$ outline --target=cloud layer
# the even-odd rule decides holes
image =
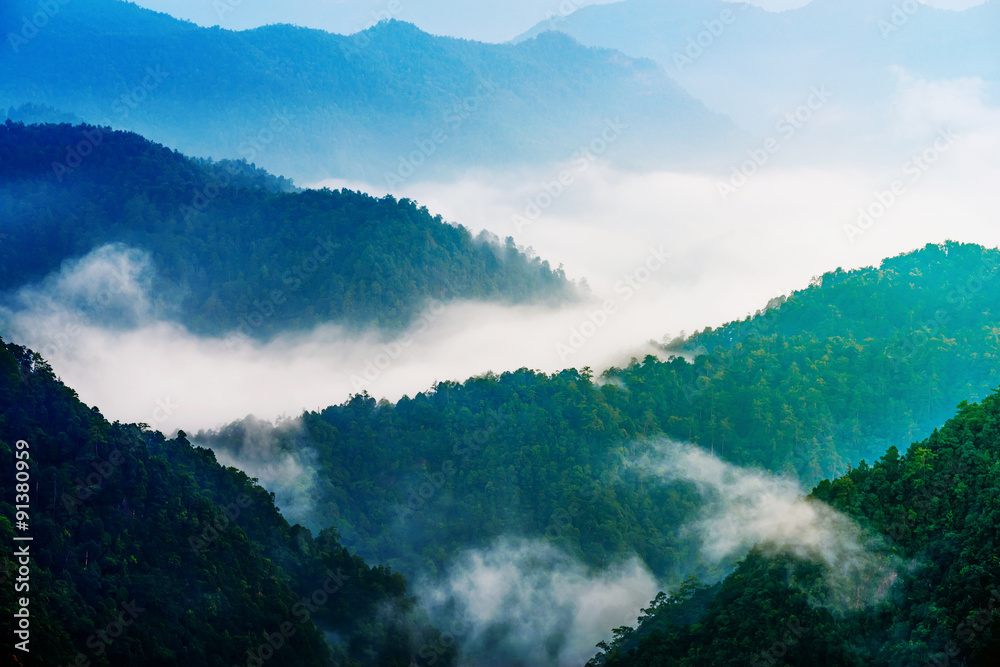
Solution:
[[[795,481],[765,472],[738,468],[690,445],[668,442],[655,444],[652,452],[631,465],[663,482],[688,481],[696,485],[704,500],[703,519],[692,528],[700,538],[702,555],[718,564],[741,558],[755,545],[770,555],[787,555],[823,565],[826,577],[826,596],[814,602],[842,611],[863,607],[883,599],[897,578],[902,565],[898,558],[888,554],[880,538],[861,529],[854,521],[823,503],[806,498]]]
[[[609,638],[610,629],[624,625],[634,625],[639,612],[660,590],[655,580],[638,558],[603,571],[591,571],[574,558],[545,542],[532,540],[501,539],[486,549],[470,550],[458,556],[443,581],[418,583],[417,591],[438,627],[451,629],[462,651],[463,665],[522,665],[530,667],[583,665],[596,653],[595,643]]]

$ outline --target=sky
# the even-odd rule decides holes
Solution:
[[[344,34],[352,34],[368,27],[384,17],[411,22],[429,33],[492,42],[508,41],[555,14],[566,15],[581,7],[594,4],[611,4],[616,0],[508,0],[504,2],[469,2],[465,0],[283,0],[279,3],[272,0],[136,0],[135,4],[183,18],[204,26],[218,25],[231,29],[245,29],[273,23],[289,23]],[[807,5],[809,0],[753,0],[749,3],[773,12]],[[980,4],[986,0],[934,0],[924,3],[940,8],[961,9]]]

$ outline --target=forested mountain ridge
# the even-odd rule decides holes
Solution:
[[[32,39],[0,51],[0,107],[42,103],[102,125],[131,130],[194,155],[246,159],[307,184],[328,177],[363,179],[390,189],[410,179],[455,175],[470,167],[485,168],[567,160],[592,153],[628,165],[644,159],[661,165],[678,164],[722,148],[737,131],[727,118],[708,112],[650,61],[629,59],[617,52],[585,48],[563,35],[548,35],[521,45],[491,44],[431,36],[406,23],[388,20],[354,36],[342,36],[283,24],[239,32],[200,27],[117,0],[76,0],[63,6]],[[12,0],[0,14],[0,34],[20,35],[22,16],[38,11],[33,0]],[[603,136],[612,142],[595,151],[589,147]]]
[[[1000,382],[994,315],[1000,308],[1000,251],[948,242],[886,260],[879,268],[832,272],[754,317],[674,342],[661,361],[651,356],[595,378],[587,368],[548,375],[526,369],[471,379],[464,383],[446,382],[393,404],[364,395],[303,417],[298,431],[276,434],[270,456],[280,457],[306,450],[317,475],[309,524],[336,526],[351,549],[410,574],[439,569],[457,548],[482,545],[507,532],[548,538],[594,567],[636,554],[664,581],[701,571],[694,546],[679,533],[701,502],[690,486],[646,486],[619,464],[637,455],[636,441],[661,435],[694,443],[735,464],[795,475],[811,485],[859,460],[927,436],[962,400],[983,396]],[[248,425],[238,423],[220,432],[198,434],[197,441],[240,458]]]
[[[1000,568],[997,526],[1000,522],[1000,394],[993,393],[980,404],[961,403],[957,415],[923,442],[914,443],[903,457],[894,447],[871,466],[863,461],[840,479],[821,481],[810,497],[829,504],[886,538],[893,552],[907,562],[887,599],[867,609],[838,614],[808,603],[808,588],[822,583],[811,563],[771,557],[755,550],[738,565],[735,572],[712,591],[716,597],[706,605],[701,599],[696,619],[679,619],[676,610],[688,607],[697,587],[689,587],[674,596],[661,596],[644,613],[637,628],[617,628],[615,641],[588,664],[597,667],[672,665],[829,665],[833,666],[960,665],[971,667],[995,665],[1000,659]]]
[[[382,567],[371,567],[342,547],[331,530],[314,537],[301,526],[290,526],[273,505],[273,496],[237,469],[220,467],[211,451],[190,446],[182,431],[171,441],[144,425],[108,423],[96,408],[88,408],[56,378],[42,357],[15,344],[0,345],[0,450],[3,474],[0,524],[3,585],[0,589],[0,609],[12,619],[22,594],[30,600],[30,652],[18,653],[19,664],[248,665],[274,655],[277,664],[408,665],[421,645],[439,641],[439,635],[425,620],[400,575]],[[18,560],[13,555],[14,535],[30,535],[30,586],[14,593],[13,576]],[[27,461],[27,492],[27,531],[14,525],[15,462]],[[444,665],[451,661],[450,651],[437,652]]]
[[[879,267],[826,273],[806,289],[775,300],[754,316],[713,330],[707,329],[667,348],[693,357],[700,370],[684,391],[685,403],[709,418],[706,423],[688,422],[689,434],[672,433],[714,448],[738,464],[762,463],[772,470],[793,470],[809,483],[834,475],[855,460],[877,457],[891,446],[903,446],[925,436],[948,417],[957,401],[980,399],[1000,381],[1000,351],[996,316],[1000,311],[1000,250],[948,241],[884,260]],[[640,364],[620,377],[625,381],[663,371],[655,364],[645,372]],[[660,423],[680,415],[660,416]]]
[[[0,219],[5,237],[0,246],[0,291],[9,292],[51,274],[66,260],[80,257],[107,244],[121,244],[150,254],[156,289],[168,307],[164,314],[200,334],[223,335],[236,331],[258,339],[331,322],[354,327],[376,326],[397,330],[410,322],[432,298],[444,301],[470,299],[512,302],[563,300],[576,294],[560,270],[485,235],[475,238],[465,228],[448,224],[409,200],[379,199],[347,190],[296,191],[291,182],[241,161],[192,160],[134,134],[91,126],[7,124],[0,125]]]

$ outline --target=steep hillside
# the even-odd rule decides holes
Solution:
[[[398,329],[409,323],[431,300],[471,299],[513,302],[571,299],[575,292],[559,270],[485,236],[474,239],[465,228],[449,224],[408,200],[380,199],[345,190],[296,192],[289,181],[242,162],[193,160],[133,134],[89,126],[52,125],[30,126],[10,122],[0,126],[0,231],[6,235],[0,245],[0,289],[10,303],[15,289],[47,277],[65,262],[112,243],[147,254],[151,276],[136,275],[150,280],[149,289],[157,295],[157,315],[179,321],[197,333],[223,335],[235,332],[258,339],[327,322]],[[110,289],[126,292],[125,277]],[[128,324],[123,316],[110,326]]]
[[[957,416],[925,440],[912,445],[903,457],[893,447],[872,466],[863,461],[842,478],[822,481],[810,496],[841,510],[886,539],[892,553],[908,563],[883,601],[869,607],[838,614],[810,603],[809,589],[822,586],[822,576],[811,563],[768,556],[757,550],[742,561],[695,620],[678,618],[674,609],[690,606],[688,590],[673,598],[660,597],[643,616],[637,629],[618,629],[617,640],[589,664],[610,667],[621,665],[832,665],[965,665],[969,667],[995,665],[1000,658],[1000,565],[997,527],[1000,523],[1000,394],[991,394],[980,404],[961,403]]]
[[[547,375],[526,370],[445,383],[393,404],[366,395],[303,417],[300,425],[270,437],[270,449],[246,451],[248,422],[197,440],[229,455],[279,459],[307,451],[302,460],[318,471],[311,522],[338,527],[350,547],[410,574],[439,569],[456,550],[510,533],[548,538],[595,566],[637,554],[664,580],[704,571],[681,527],[701,504],[690,485],[649,486],[619,465],[642,452],[635,441],[661,435],[693,443],[735,464],[795,475],[810,485],[847,469],[852,463],[927,436],[963,399],[983,396],[1000,382],[995,313],[1000,310],[999,251],[951,242],[887,260],[879,268],[830,273],[751,319],[697,335],[666,350],[667,362],[648,357],[595,379],[588,368]]]
[[[42,357],[24,348],[6,343],[0,349],[0,468],[3,474],[0,524],[3,585],[0,589],[0,607],[8,620],[29,601],[29,653],[8,650],[20,664],[245,665],[273,655],[286,665],[408,665],[421,644],[439,639],[437,633],[424,622],[400,575],[381,567],[372,568],[343,548],[332,530],[314,537],[300,526],[289,526],[272,503],[274,497],[241,472],[218,465],[211,451],[190,446],[182,431],[173,441],[143,425],[109,424],[96,409],[81,404],[72,390],[59,383]],[[15,592],[14,579],[23,560],[13,550],[28,548],[31,571]],[[14,542],[15,535],[32,537],[31,541]]]

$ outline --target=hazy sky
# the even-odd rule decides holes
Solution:
[[[244,29],[272,23],[292,23],[348,35],[366,28],[382,18],[394,18],[411,22],[431,33],[493,42],[509,40],[554,14],[567,14],[580,7],[593,4],[611,4],[616,0],[508,0],[504,2],[471,2],[455,0],[284,0],[279,3],[272,0],[135,0],[138,5],[190,20],[205,26],[218,25],[232,29]],[[774,12],[807,5],[809,0],[752,0],[751,3]],[[985,0],[934,0],[926,3],[937,7],[959,9],[980,4]]]

